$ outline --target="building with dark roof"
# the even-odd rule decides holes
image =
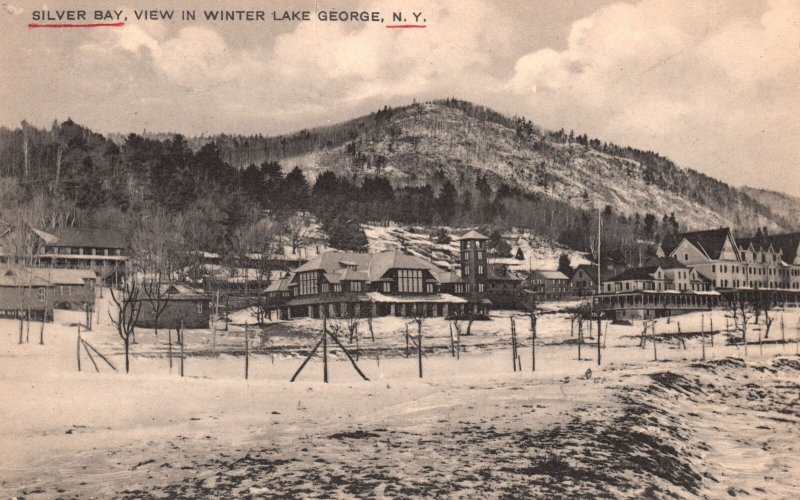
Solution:
[[[761,235],[751,238],[735,238],[729,227],[710,230],[682,233],[666,239],[659,248],[657,255],[661,257],[671,257],[697,272],[699,276],[710,281],[714,288],[724,290],[749,289],[800,290],[800,233],[789,233],[774,235]]]
[[[138,299],[141,305],[139,315],[134,326],[145,328],[151,328],[155,327],[156,305],[151,297],[161,296],[159,307],[163,308],[158,318],[159,328],[167,329],[190,328],[208,328],[211,312],[211,297],[206,293],[183,284],[175,283],[159,283],[160,295],[154,293],[149,296],[143,288]]]
[[[355,314],[361,317],[390,315],[401,316],[409,315],[414,307],[423,307],[428,316],[449,316],[483,312],[488,306],[479,293],[475,293],[464,276],[456,272],[443,269],[418,256],[399,250],[390,250],[377,253],[362,253],[331,251],[318,255],[293,271],[290,276],[270,285],[266,291],[271,301],[271,308],[287,319],[302,316],[319,317],[326,315],[332,318]]]
[[[91,228],[58,228],[43,230],[27,228],[31,232],[30,243],[33,254],[28,256],[35,267],[62,269],[90,269],[96,271],[102,281],[112,281],[123,273],[129,253],[128,235],[119,231]],[[8,229],[0,233],[0,260],[6,262],[15,258],[9,239],[13,238],[12,229]]]
[[[44,319],[48,321],[52,319],[53,303],[53,285],[49,282],[26,269],[22,268],[3,266],[0,270],[0,317],[23,318],[40,321]]]
[[[532,270],[525,281],[525,288],[535,294],[539,300],[556,300],[563,299],[571,294],[570,279],[564,274],[556,270]]]

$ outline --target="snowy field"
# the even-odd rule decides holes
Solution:
[[[249,380],[244,380],[244,312],[233,316],[234,324],[218,334],[215,354],[210,330],[186,331],[184,377],[179,377],[178,345],[170,371],[167,332],[138,331],[129,374],[114,372],[98,360],[99,374],[82,352],[82,372],[77,372],[77,326],[82,316],[58,310],[55,323],[45,325],[45,345],[39,345],[39,323],[31,324],[30,343],[18,345],[18,322],[0,319],[0,494],[4,497],[105,497],[144,498],[208,496],[224,497],[525,496],[741,496],[793,498],[800,487],[798,453],[800,366],[796,353],[798,310],[779,312],[768,339],[781,340],[781,315],[786,343],[758,343],[752,324],[746,357],[743,346],[728,345],[724,310],[658,321],[656,351],[651,340],[640,346],[641,325],[609,325],[599,367],[594,336],[586,338],[579,361],[567,314],[552,306],[538,321],[536,372],[532,372],[528,318],[508,311],[494,311],[491,321],[474,322],[471,335],[462,337],[458,360],[451,355],[449,322],[433,318],[423,323],[424,378],[419,380],[414,350],[405,358],[405,322],[397,317],[374,320],[375,341],[360,324],[359,365],[371,381],[362,381],[341,351],[330,345],[330,383],[322,384],[322,361],[315,357],[294,384],[288,381],[319,336],[320,320],[302,320],[272,324],[262,331],[250,328]],[[81,335],[120,368],[124,366],[120,339],[104,321]],[[509,324],[516,314],[522,372],[512,371]],[[702,363],[703,337],[695,334],[682,343],[673,333],[708,331],[712,315],[715,334],[705,336],[706,361]],[[349,350],[356,351],[343,327],[338,337]]]

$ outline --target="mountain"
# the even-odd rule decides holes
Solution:
[[[752,190],[740,190],[694,170],[681,168],[657,153],[612,144],[562,131],[546,131],[523,118],[509,118],[486,108],[462,101],[448,99],[382,110],[341,124],[275,137],[226,135],[188,140],[198,146],[202,141],[215,140],[224,159],[236,167],[278,160],[286,171],[299,165],[311,182],[326,169],[355,181],[369,175],[381,175],[389,178],[395,187],[431,185],[435,190],[449,179],[460,190],[471,189],[481,175],[496,189],[504,184],[532,195],[561,201],[580,209],[611,207],[614,212],[629,215],[652,213],[658,217],[673,213],[682,228],[695,229],[728,225],[746,233],[766,225],[772,232],[800,227],[800,212],[784,208]]]
[[[771,212],[778,217],[782,217],[788,221],[796,220],[800,213],[800,198],[774,191],[747,187],[743,187],[742,191],[752,198],[770,209]]]

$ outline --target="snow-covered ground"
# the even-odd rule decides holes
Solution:
[[[800,312],[787,309],[771,327],[770,340],[781,339],[780,317],[788,344],[750,344],[745,358],[743,346],[727,345],[724,331],[705,337],[706,362],[701,362],[703,339],[699,335],[687,339],[685,348],[671,333],[708,330],[713,316],[714,331],[725,330],[725,311],[693,314],[657,322],[656,363],[651,340],[640,347],[641,326],[608,325],[601,365],[597,366],[595,336],[588,338],[578,362],[576,340],[565,312],[553,312],[538,318],[536,372],[532,372],[528,320],[518,312],[494,311],[491,321],[475,322],[456,360],[451,354],[448,321],[432,318],[423,323],[424,379],[418,379],[416,352],[405,358],[405,322],[398,317],[374,320],[375,342],[364,323],[360,326],[359,365],[371,381],[362,381],[340,350],[331,345],[330,384],[322,384],[322,361],[315,357],[294,384],[288,381],[319,336],[320,320],[303,320],[266,326],[264,340],[252,326],[249,380],[244,380],[244,331],[240,322],[217,334],[217,355],[212,354],[209,330],[186,331],[184,377],[179,377],[177,356],[169,370],[167,332],[138,331],[129,374],[115,373],[99,361],[100,374],[82,352],[82,372],[76,370],[77,313],[58,311],[55,323],[45,325],[45,345],[38,345],[39,324],[32,324],[30,343],[18,345],[18,323],[0,319],[0,495],[25,497],[302,496],[573,496],[721,496],[731,494],[790,498],[800,487],[796,439],[800,425],[796,335]],[[105,321],[81,336],[122,368],[121,342]],[[512,371],[509,317],[516,316],[522,372]],[[355,354],[356,348],[343,329],[338,338]],[[757,342],[755,329],[748,340]]]

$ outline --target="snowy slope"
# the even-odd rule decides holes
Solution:
[[[458,262],[459,245],[455,238],[466,232],[468,228],[445,228],[454,240],[446,244],[435,243],[432,236],[435,229],[431,228],[390,225],[389,227],[365,225],[364,229],[369,241],[370,252],[376,252],[394,248],[405,248],[413,254],[423,257],[444,268],[450,268]],[[515,229],[502,235],[511,247],[519,247],[525,256],[524,260],[506,259],[513,270],[526,271],[533,269],[557,269],[559,256],[563,253],[569,254],[573,267],[580,264],[588,263],[581,253],[562,247],[529,232]]]
[[[690,228],[703,228],[719,226],[744,227],[767,226],[774,230],[787,223],[784,219],[770,214],[769,210],[742,192],[731,190],[735,198],[719,200],[719,193],[705,193],[703,182],[720,189],[731,189],[725,185],[699,175],[692,177],[699,184],[690,188],[709,198],[707,205],[694,201],[691,196],[663,188],[656,183],[646,181],[646,169],[636,161],[607,154],[574,142],[568,144],[553,142],[540,134],[521,141],[513,129],[494,122],[474,119],[458,109],[438,104],[427,103],[402,109],[392,116],[389,125],[374,128],[355,139],[359,153],[371,161],[362,164],[346,153],[344,146],[325,148],[285,159],[282,163],[287,170],[299,165],[311,180],[327,169],[350,178],[378,174],[389,177],[395,185],[422,185],[443,174],[455,183],[472,185],[477,174],[488,174],[493,180],[566,202],[580,208],[600,208],[611,205],[617,213],[653,213],[659,216],[674,212],[678,220]],[[385,157],[385,165],[378,167],[370,160]]]

